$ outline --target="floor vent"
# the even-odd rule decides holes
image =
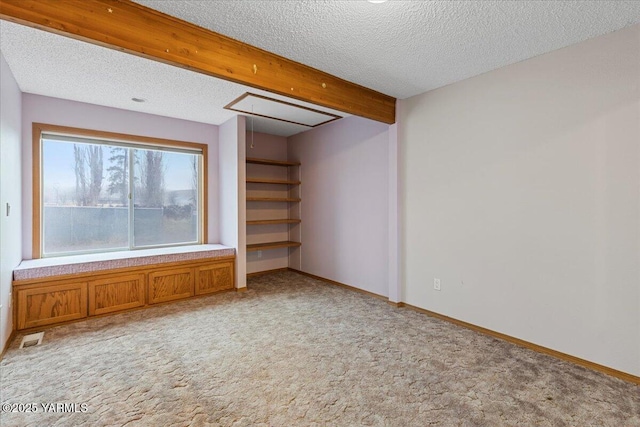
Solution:
[[[19,348],[25,348],[40,345],[42,342],[44,334],[44,332],[40,332],[36,333],[24,336],[21,343]]]

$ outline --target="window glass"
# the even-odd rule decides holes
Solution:
[[[58,253],[124,249],[128,248],[128,202],[127,195],[128,181],[125,163],[123,168],[122,161],[126,162],[126,156],[121,160],[111,155],[115,147],[93,144],[81,144],[44,139],[43,144],[42,190],[43,202],[42,222],[43,228],[43,251],[45,255]],[[121,170],[120,175],[113,175],[117,169]]]
[[[135,161],[134,174],[134,238],[135,246],[149,246],[198,241],[198,156],[191,154],[135,149],[134,154]]]
[[[201,166],[202,154],[160,148],[147,149],[133,144],[129,146],[122,143],[95,142],[74,137],[59,137],[48,135],[42,137],[41,173],[42,203],[41,219],[43,256],[131,249],[142,247],[199,243]]]

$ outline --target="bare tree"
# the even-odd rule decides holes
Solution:
[[[84,151],[82,147],[74,143],[74,158],[75,162],[74,166],[75,176],[75,192],[76,202],[78,206],[86,206],[87,202],[87,191],[86,168]]]
[[[95,206],[98,205],[100,194],[102,189],[103,171],[103,147],[98,145],[94,145],[86,147],[87,162],[89,166],[90,176],[88,200],[91,206]]]
[[[74,151],[75,191],[76,203],[80,206],[93,206],[97,205],[102,186],[103,174],[103,155],[101,146],[85,146],[74,144]]]
[[[139,193],[141,197],[142,204],[147,207],[162,207],[164,203],[164,170],[163,153],[159,151],[147,150],[136,152],[141,154],[138,166],[140,173],[140,189]]]
[[[199,182],[198,167],[198,157],[195,155],[193,155],[191,164],[192,168],[192,196],[191,198],[193,206],[195,207],[197,203],[197,191]]]

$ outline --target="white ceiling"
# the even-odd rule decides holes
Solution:
[[[409,1],[391,0],[381,4],[373,4],[363,0],[235,1],[201,0],[136,0],[142,4],[384,93],[402,99],[640,22],[640,1]],[[0,20],[0,47],[23,92],[38,94],[219,125],[236,114],[222,107],[246,92],[262,94],[344,116],[347,114],[274,95],[178,68]],[[254,125],[256,131],[286,136],[303,131],[306,127],[256,117]],[[131,101],[132,97],[144,98],[148,101],[139,105]]]

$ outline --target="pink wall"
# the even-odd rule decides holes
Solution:
[[[400,101],[398,112],[401,157],[403,249],[403,302],[417,306],[638,376],[640,367],[640,25],[636,25]],[[441,290],[432,288],[433,278],[440,278]]]
[[[245,128],[246,124],[245,117],[238,115],[219,126],[219,168],[218,180],[220,200],[219,207],[220,244],[236,248],[236,254],[235,279],[237,288],[246,288],[246,239],[245,224],[246,220],[245,197]]]
[[[22,225],[20,180],[21,176],[21,92],[4,58],[0,53],[0,307],[0,353],[3,349],[12,331],[12,309],[11,304],[12,270],[21,262],[21,229]],[[7,203],[11,205],[10,213],[6,211]]]
[[[209,209],[208,238],[211,243],[219,242],[220,236],[217,215],[210,214],[219,211],[217,178],[218,174],[218,126],[153,115],[30,94],[23,94],[22,103],[22,158],[23,232],[23,248],[22,252],[24,259],[31,259],[32,249],[32,123],[34,122],[153,137],[208,144],[208,173],[209,177],[208,194]]]
[[[249,131],[246,134],[246,157],[261,158],[280,160],[287,160],[288,153],[287,146],[287,137],[278,136],[257,132],[253,133]],[[253,148],[251,148],[252,142],[253,144]]]
[[[388,282],[389,290],[388,297],[390,302],[402,302],[402,296],[401,287],[402,282],[401,259],[401,226],[400,219],[402,215],[401,195],[402,193],[402,182],[399,175],[401,158],[398,142],[398,123],[389,126],[389,135],[388,158],[389,163],[388,175],[389,179],[388,196],[388,222],[389,226],[388,233]]]
[[[389,126],[358,117],[350,117],[308,131],[289,138],[289,159],[301,161],[302,199],[302,225],[301,270],[316,275],[381,295],[389,296],[389,173],[390,169],[389,144],[390,139]]]

